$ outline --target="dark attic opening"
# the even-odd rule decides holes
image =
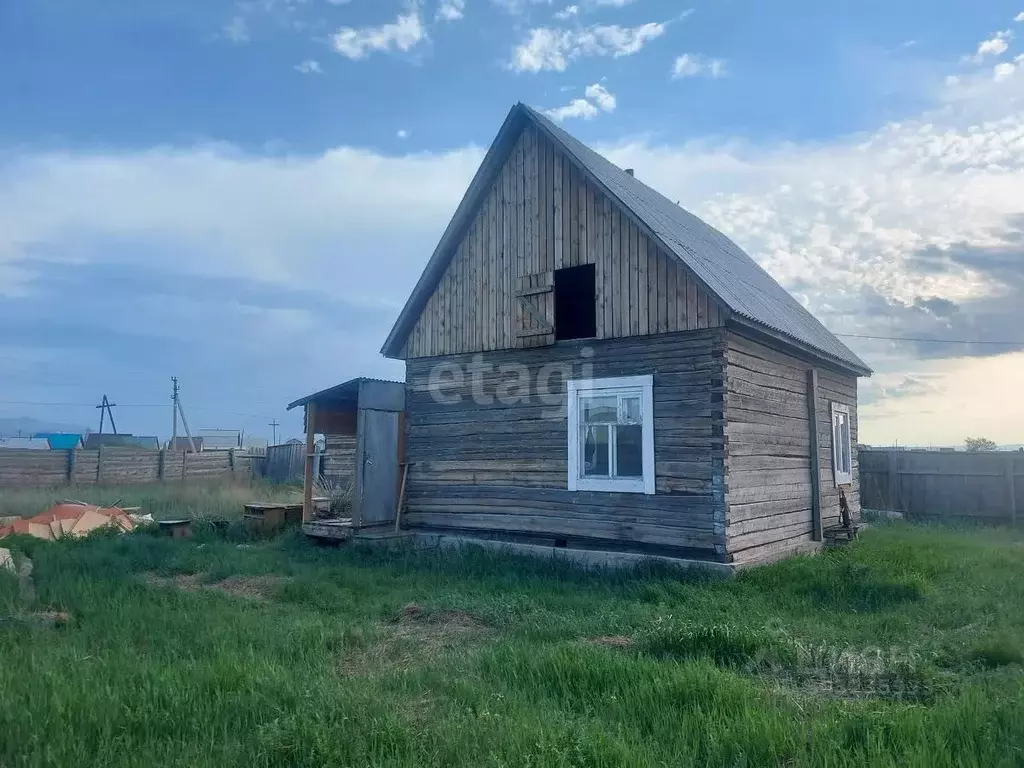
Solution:
[[[596,321],[596,278],[595,265],[591,264],[560,269],[554,272],[555,313],[555,340],[561,340],[593,338],[597,336]]]

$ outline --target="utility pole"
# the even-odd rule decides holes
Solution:
[[[177,423],[177,418],[180,415],[185,432],[189,442],[189,446],[192,453],[196,453],[196,447],[187,422],[180,397],[180,390],[177,377],[172,377],[173,392],[172,396],[173,408],[173,431],[172,446],[176,451]]]
[[[100,410],[101,415],[100,417],[99,434],[103,435],[104,421],[105,415],[109,415],[113,435],[117,434],[116,426],[114,420],[112,409],[116,404],[109,402],[107,395],[103,394],[101,403],[95,407]]]
[[[172,400],[172,417],[173,421],[172,436],[172,440],[171,445],[176,448],[178,409],[178,401],[179,389],[177,377],[171,377],[173,389]]]
[[[277,427],[279,426],[279,422],[275,419],[268,424],[273,428],[273,440],[272,444],[275,445],[277,444]]]

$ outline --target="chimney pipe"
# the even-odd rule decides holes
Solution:
[[[633,168],[627,168],[626,170],[625,168],[625,173],[630,176],[633,177],[635,176],[635,172]]]

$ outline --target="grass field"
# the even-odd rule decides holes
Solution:
[[[116,504],[127,507],[140,507],[144,512],[153,514],[155,518],[182,517],[228,520],[240,518],[244,504],[253,501],[301,501],[302,495],[301,488],[257,482],[250,484],[210,483],[183,483],[87,486],[48,488],[6,488],[0,491],[0,516],[32,516],[44,511],[58,501],[68,498],[104,506]]]
[[[222,540],[172,541],[147,534],[64,542],[16,541],[35,561],[36,602],[26,606],[13,577],[0,575],[0,617],[0,654],[0,765],[7,766],[504,766],[814,765],[989,766],[1024,765],[1024,536],[1005,530],[960,530],[899,524],[873,528],[849,549],[754,570],[727,581],[694,580],[663,569],[591,575],[555,564],[470,551],[444,557],[428,552],[317,548],[295,535],[244,547]],[[42,627],[30,614],[42,610],[67,611],[65,625]]]

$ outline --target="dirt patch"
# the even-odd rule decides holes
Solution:
[[[170,577],[147,574],[146,581],[150,586],[169,587],[185,591],[194,591],[205,590],[253,600],[268,600],[275,588],[288,580],[284,577],[268,576],[232,576],[217,582],[203,583],[204,574],[181,574]]]
[[[587,638],[587,642],[594,645],[617,648],[627,648],[633,645],[633,638],[626,636],[602,636],[600,637]]]
[[[373,676],[431,661],[486,640],[492,632],[492,627],[482,619],[466,612],[457,610],[428,611],[419,605],[411,604],[404,607],[393,621],[377,625],[367,638],[354,638],[351,646],[341,659],[342,674],[354,676]]]

